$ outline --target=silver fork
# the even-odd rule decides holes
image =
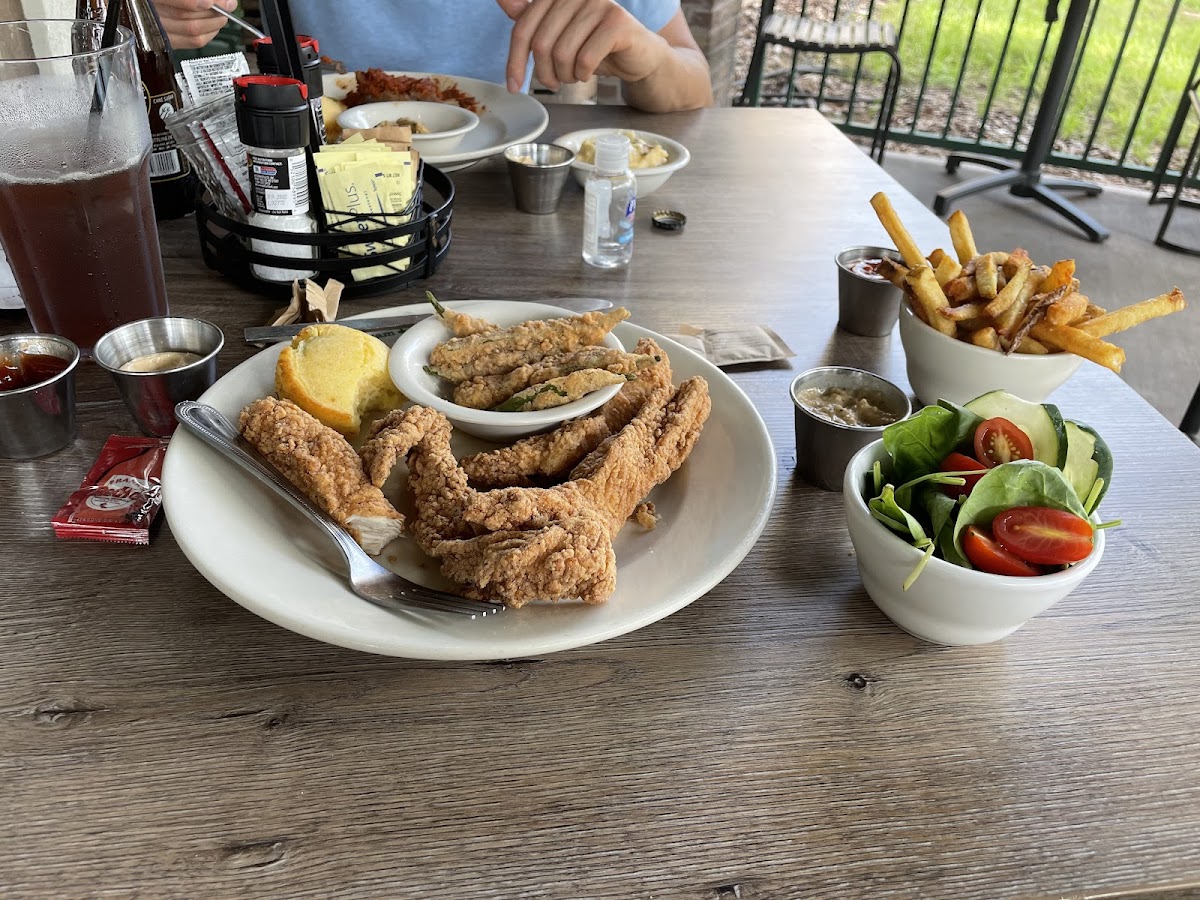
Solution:
[[[308,519],[321,528],[335,544],[346,561],[350,587],[357,596],[390,611],[407,613],[416,610],[450,613],[478,618],[503,611],[503,605],[470,599],[418,585],[377,564],[353,539],[349,534],[255,452],[240,445],[238,432],[224,415],[211,406],[193,401],[182,401],[175,408],[176,417],[181,425],[295,505]]]

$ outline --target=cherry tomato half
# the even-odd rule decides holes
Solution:
[[[1039,507],[1014,507],[997,515],[992,524],[995,540],[1006,550],[1027,562],[1048,565],[1064,565],[1082,560],[1091,553],[1093,546],[1093,526],[1084,519],[1064,510]]]
[[[964,454],[955,452],[947,456],[940,465],[940,472],[951,472],[979,471],[981,474],[977,476],[964,476],[965,484],[961,486],[953,485],[941,485],[942,491],[952,498],[968,495],[988,468],[975,459]]]
[[[1027,435],[1017,426],[1007,419],[997,417],[983,421],[978,427],[974,436],[975,457],[982,463],[989,468],[1018,459],[1033,459],[1032,443]]]
[[[993,574],[1009,576],[1035,576],[1043,574],[1043,569],[1026,562],[1010,553],[997,543],[986,530],[976,526],[968,526],[963,537],[963,549],[967,558],[976,569]]]

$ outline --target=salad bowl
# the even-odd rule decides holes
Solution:
[[[934,556],[907,591],[902,587],[924,554],[872,517],[866,500],[867,483],[876,462],[887,468],[891,460],[881,439],[858,452],[846,468],[843,494],[847,524],[864,587],[877,607],[900,628],[921,639],[943,645],[973,645],[993,642],[1009,635],[1071,593],[1095,569],[1105,550],[1105,530],[1096,529],[1093,550],[1087,558],[1060,572],[1034,577],[1001,576],[964,568]]]

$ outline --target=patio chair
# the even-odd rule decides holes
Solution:
[[[784,106],[793,106],[799,52],[829,55],[863,55],[879,52],[890,56],[890,65],[871,146],[871,156],[880,164],[883,160],[887,136],[901,75],[901,66],[897,50],[897,36],[895,28],[889,23],[844,20],[824,21],[801,15],[774,13],[775,0],[763,0],[760,10],[758,30],[749,68],[738,105],[757,106],[761,103],[765,60],[768,49],[773,45],[791,49],[791,63]]]
[[[1166,235],[1177,207],[1200,208],[1200,201],[1184,197],[1184,189],[1200,177],[1200,91],[1200,78],[1186,87],[1152,180],[1153,188],[1149,203],[1166,202],[1167,207],[1155,239],[1157,245],[1170,250],[1200,257],[1200,247],[1191,247],[1168,240]],[[1168,196],[1160,194],[1171,161],[1183,131],[1189,112],[1195,112],[1197,116],[1196,134],[1183,164],[1173,193]],[[1196,419],[1191,430],[1193,434],[1200,426],[1200,408],[1195,414]],[[1200,52],[1192,73],[1200,69]],[[1192,406],[1197,408],[1197,403],[1194,399]]]

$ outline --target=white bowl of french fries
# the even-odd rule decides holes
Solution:
[[[1083,295],[1073,259],[1060,260],[1049,266],[1038,266],[1024,249],[979,253],[966,216],[957,210],[948,221],[953,253],[938,248],[927,255],[921,251],[883,193],[876,194],[870,202],[905,262],[902,266],[886,261],[877,270],[904,291],[899,332],[906,355],[909,380],[917,398],[930,405],[940,398],[961,403],[998,388],[1032,402],[1042,402],[1087,359],[1119,373],[1126,357],[1123,349],[1103,339],[1145,321],[1185,309],[1186,303],[1180,289],[1110,312]]]
[[[409,329],[393,344],[388,367],[394,384],[410,401],[442,412],[458,430],[489,441],[506,442],[551,430],[567,420],[588,414],[613,397],[628,380],[635,377],[640,361],[627,353],[611,329],[629,314],[623,308],[577,315],[558,307],[523,301],[482,301],[457,304],[444,321],[435,314]],[[568,319],[573,324],[534,335],[514,335],[511,326]],[[482,324],[499,325],[499,330],[484,332]],[[541,409],[542,402],[555,404]]]

